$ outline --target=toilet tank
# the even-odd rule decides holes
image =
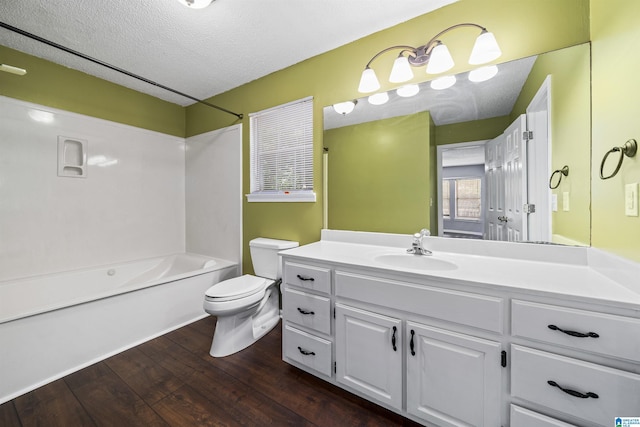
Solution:
[[[249,242],[252,263],[254,271],[257,276],[275,280],[281,277],[281,262],[277,252],[286,249],[293,248],[299,246],[298,242],[265,238],[256,238]]]

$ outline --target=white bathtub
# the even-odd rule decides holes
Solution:
[[[54,380],[160,335],[206,316],[202,308],[205,290],[213,284],[238,275],[240,267],[234,262],[187,253],[63,273],[0,282],[0,404]]]

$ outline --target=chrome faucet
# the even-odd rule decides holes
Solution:
[[[424,236],[430,236],[430,231],[426,229],[422,229],[419,233],[414,233],[413,240],[411,248],[407,249],[407,253],[418,255],[432,255],[432,252],[422,247],[422,240]]]

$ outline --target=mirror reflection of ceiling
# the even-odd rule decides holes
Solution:
[[[466,166],[473,165],[485,165],[485,147],[483,142],[483,144],[468,146],[459,148],[445,149],[442,153],[442,167]]]
[[[537,57],[533,56],[497,65],[499,74],[489,80],[477,83],[469,81],[467,72],[457,75],[455,85],[447,89],[439,90],[432,89],[429,82],[420,83],[420,92],[415,96],[406,98],[398,96],[394,90],[388,92],[390,101],[382,105],[373,105],[368,102],[367,97],[360,98],[353,111],[345,115],[339,114],[329,106],[324,108],[324,129],[331,129],[376,120],[407,115],[422,111],[430,111],[432,117],[436,126],[465,122],[509,115],[534,64]]]
[[[151,80],[201,99],[208,98],[330,50],[450,4],[457,0],[395,1],[391,7],[388,0],[367,0],[364,8],[361,1],[328,0],[275,2],[262,0],[216,1],[204,9],[192,10],[174,0],[149,0],[145,1],[109,0],[96,1],[78,0],[2,0],[0,4],[0,21]],[[92,63],[0,27],[0,44],[183,106],[193,104],[191,100]]]

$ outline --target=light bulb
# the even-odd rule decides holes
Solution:
[[[454,62],[446,45],[440,43],[434,47],[430,54],[430,58],[426,68],[426,72],[430,74],[436,74],[444,72],[450,69],[454,66]]]
[[[373,69],[367,67],[363,72],[361,78],[359,85],[358,91],[361,93],[368,93],[376,91],[380,88],[380,84],[376,75]]]
[[[490,79],[494,77],[498,72],[498,67],[495,65],[491,65],[489,66],[485,66],[471,71],[468,77],[470,81],[475,82],[482,82]]]
[[[356,103],[356,101],[344,101],[346,102],[337,103],[333,105],[334,110],[338,113],[344,115],[351,113],[355,107]]]
[[[446,89],[452,86],[456,83],[456,77],[452,75],[448,75],[450,76],[446,76],[440,77],[432,81],[431,81],[430,85],[432,89],[437,90],[441,90]]]
[[[389,79],[390,82],[395,83],[400,83],[405,82],[411,80],[414,76],[409,63],[407,57],[400,55],[394,62],[392,70]]]
[[[373,105],[381,105],[386,103],[389,99],[387,92],[383,92],[381,93],[377,93],[369,96],[368,98],[368,102]]]
[[[419,91],[419,86],[415,84],[409,84],[411,85],[406,85],[401,87],[396,90],[397,94],[402,97],[410,97],[416,95]]]
[[[469,59],[469,64],[475,65],[487,63],[496,59],[501,56],[502,52],[493,34],[493,33],[483,30],[476,40]]]

